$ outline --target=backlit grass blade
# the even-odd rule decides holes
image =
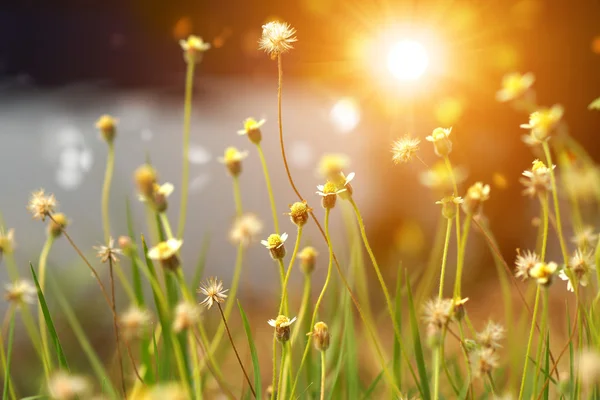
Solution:
[[[409,311],[411,330],[413,342],[415,357],[420,380],[419,389],[423,400],[430,400],[431,397],[427,372],[420,336],[418,321],[416,314],[410,283],[407,272],[405,272],[405,277],[407,294],[409,305]]]
[[[192,281],[192,288],[198,288],[202,279],[206,263],[206,259],[210,243],[210,234],[206,233],[203,239],[202,246],[199,257],[197,262]]]
[[[402,360],[401,347],[396,335],[394,335],[393,346],[393,374],[397,385],[400,389],[402,386],[402,372],[401,368]],[[399,329],[402,330],[402,285],[402,266],[398,267],[394,306],[395,308],[394,313]]]
[[[247,317],[239,300],[238,301],[238,306],[242,319],[244,327],[245,332],[247,337],[250,349],[251,357],[253,366],[254,384],[255,390],[258,396],[262,396],[262,384],[261,379],[260,366],[258,358],[256,346],[253,339],[250,325]]]
[[[69,370],[68,364],[65,356],[57,333],[49,311],[47,305],[44,295],[42,291],[36,274],[32,264],[30,262],[30,267],[33,279],[37,288],[38,298],[40,305],[44,318],[46,326],[50,335],[55,346],[57,356],[58,360],[58,364],[61,369]]]
[[[3,394],[2,399],[8,399],[8,395],[11,378],[10,380],[11,361],[13,346],[15,319],[14,310],[10,310],[11,314],[8,336],[7,350],[6,354],[6,366],[5,370],[4,379]]]
[[[133,257],[131,261],[133,287],[136,299],[137,305],[141,307],[145,306],[145,302],[143,290],[143,286],[140,272],[138,267]],[[129,237],[134,245],[135,249],[136,237],[133,219],[131,211],[130,202],[128,198],[126,200],[126,217]]]

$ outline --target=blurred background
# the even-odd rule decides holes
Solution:
[[[536,236],[530,220],[538,214],[537,205],[520,195],[519,173],[531,166],[532,153],[521,141],[519,124],[527,122],[527,114],[495,99],[503,75],[512,71],[533,72],[538,104],[563,104],[569,131],[596,160],[600,156],[597,135],[600,125],[600,113],[587,111],[587,105],[600,94],[600,2],[579,0],[409,1],[300,0],[293,2],[246,1],[66,0],[47,3],[30,0],[0,8],[0,208],[6,228],[15,228],[17,261],[24,272],[29,260],[35,263],[46,236],[42,225],[32,220],[25,208],[30,192],[41,187],[57,195],[61,210],[71,219],[70,233],[92,257],[92,247],[102,242],[100,197],[107,147],[100,139],[93,123],[105,112],[119,119],[111,208],[113,236],[126,233],[125,200],[130,198],[139,232],[145,229],[145,217],[132,183],[132,171],[150,157],[162,180],[174,183],[177,189],[170,199],[170,221],[176,221],[181,172],[181,138],[185,65],[178,41],[194,33],[212,44],[196,72],[192,125],[190,210],[182,258],[194,263],[204,238],[211,237],[206,272],[230,280],[235,253],[227,238],[234,210],[231,180],[217,159],[228,145],[250,150],[241,179],[244,208],[263,217],[266,237],[272,223],[260,165],[251,143],[235,134],[246,117],[266,118],[263,141],[281,213],[296,199],[287,182],[277,144],[276,63],[256,48],[262,24],[276,18],[286,21],[298,30],[296,48],[284,57],[284,130],[291,167],[301,192],[316,204],[315,186],[323,181],[316,172],[320,157],[327,153],[347,153],[356,176],[354,187],[373,242],[391,280],[399,262],[413,271],[425,265],[440,212],[433,203],[442,196],[421,183],[423,173],[438,161],[425,137],[437,126],[453,126],[453,161],[464,173],[463,190],[478,180],[492,185],[492,197],[484,210],[506,259],[513,261],[516,248],[532,247]],[[247,257],[242,297],[255,298],[268,282],[277,283],[277,274],[263,247],[254,245]],[[486,290],[485,281],[495,281],[493,262],[480,236],[472,234],[465,285],[473,295]],[[48,258],[52,276],[94,285],[67,243],[59,239]],[[395,167],[391,161],[390,142],[408,133],[423,140],[419,160]],[[409,43],[409,70],[402,69],[406,54],[394,55],[399,43]],[[315,227],[309,226],[307,243],[320,244]],[[69,285],[72,296],[83,295],[87,287]],[[293,236],[294,227],[285,221],[283,227]],[[109,327],[109,320],[87,322]]]

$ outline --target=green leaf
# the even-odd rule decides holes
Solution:
[[[396,319],[399,329],[402,330],[402,292],[402,264],[398,269],[396,286],[394,308],[395,319]],[[393,373],[398,387],[401,388],[402,384],[401,376],[402,372],[401,367],[402,361],[401,346],[395,334],[394,336],[393,345]]]
[[[19,400],[32,400],[45,399],[49,399],[51,398],[47,395],[34,395],[36,396],[31,396],[22,398]]]
[[[242,319],[244,327],[245,332],[247,337],[250,349],[251,356],[253,367],[253,372],[255,384],[255,391],[258,397],[262,396],[262,389],[260,367],[255,343],[253,339],[251,329],[246,313],[245,313],[239,300],[238,301],[238,306]]]
[[[600,110],[600,97],[598,97],[588,105],[588,109],[591,110]]]
[[[37,276],[33,267],[32,263],[30,261],[30,267],[33,278],[37,288],[38,297],[40,304],[41,309],[44,317],[45,323],[50,334],[55,347],[58,360],[58,364],[61,369],[69,370],[68,364],[65,356],[57,333],[46,303],[45,297],[39,284]]]
[[[416,314],[410,283],[407,272],[405,272],[406,287],[409,304],[410,323],[416,361],[420,379],[419,389],[423,400],[429,400],[431,397],[429,383],[426,366],[424,358],[422,345],[421,342],[418,321]]]
[[[13,346],[14,333],[15,319],[15,315],[13,310],[10,320],[7,349],[6,366],[4,377],[3,399],[8,399],[8,393],[10,384],[10,378],[11,362]]]

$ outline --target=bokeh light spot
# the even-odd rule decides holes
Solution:
[[[391,46],[387,58],[387,67],[394,77],[403,81],[409,81],[418,79],[426,70],[429,63],[429,57],[425,48],[422,44],[413,40],[403,40]]]
[[[360,121],[360,111],[358,106],[354,100],[350,98],[343,98],[336,102],[330,111],[330,117],[332,122],[339,132],[344,133],[348,133],[354,130]]]

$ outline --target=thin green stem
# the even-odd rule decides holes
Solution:
[[[53,368],[53,364],[49,349],[48,334],[44,316],[41,309],[41,305],[38,304],[38,324],[39,326],[42,349],[47,365],[51,371]],[[47,263],[47,259],[51,248],[54,242],[54,236],[49,234],[40,254],[38,269],[38,279],[41,290],[44,291],[45,287],[45,282]]]
[[[277,393],[276,395],[277,375],[277,340],[274,331],[273,338],[273,348],[272,367],[273,365],[272,372],[272,381],[271,388],[272,390],[271,399],[276,399]],[[282,360],[283,358],[283,353],[282,355]]]
[[[453,219],[447,219],[447,226],[445,239],[443,253],[441,269],[440,276],[440,281],[439,285],[438,298],[441,300],[443,296],[444,281],[445,277],[445,273],[447,261],[447,257],[450,239],[453,221]]]
[[[279,375],[276,388],[274,386],[275,399],[284,399],[286,398],[284,393],[280,393],[283,386],[283,367],[285,360],[287,356],[288,349],[288,345],[285,341],[282,344],[281,360],[280,362]]]
[[[552,192],[555,213],[557,233],[562,254],[564,263],[568,265],[569,258],[566,243],[563,235],[561,214],[560,213],[560,208],[558,200],[558,196],[556,180],[553,168],[551,152],[549,146],[547,142],[543,142],[543,147],[547,162],[550,173]]]
[[[458,299],[462,298],[461,286],[462,288],[462,276],[465,258],[465,254],[467,241],[470,229],[471,222],[473,217],[471,213],[468,213],[465,222],[464,222],[462,235],[460,235],[461,239],[458,258],[457,267],[457,271],[454,292],[454,297]]]
[[[234,197],[236,212],[236,216],[241,216],[243,212],[241,195],[240,191],[239,178],[238,176],[234,176],[233,179],[233,185]]]
[[[259,156],[262,166],[270,202],[275,233],[279,234],[279,226],[277,210],[273,192],[267,164],[262,148],[260,144],[256,144]]]
[[[542,196],[540,195],[539,199],[542,207],[542,211],[543,217],[542,216],[543,228],[542,238],[541,253],[541,260],[544,261],[546,256],[548,236],[549,224],[549,213],[548,200],[546,195]]]
[[[192,58],[187,63],[185,90],[184,116],[183,131],[182,181],[180,211],[177,237],[183,237],[185,227],[187,207],[189,182],[189,160],[190,138],[191,113],[192,103],[193,82],[194,74],[195,60]]]
[[[13,346],[14,332],[15,320],[14,313],[14,309],[11,305],[9,313],[10,317],[10,322],[7,347],[4,380],[3,394],[2,399],[8,399],[9,386],[11,386],[11,382],[10,371]]]
[[[123,366],[123,360],[121,352],[120,339],[118,324],[118,317],[116,309],[116,303],[115,290],[113,270],[113,262],[111,257],[109,257],[109,271],[111,290],[112,309],[113,319],[113,326],[115,337],[115,342],[118,360],[119,369],[121,381],[123,395],[126,399],[127,396]]]
[[[541,290],[538,284],[536,291],[536,293],[534,305],[531,326],[526,351],[522,377],[521,382],[518,399],[520,400],[523,399],[524,389],[528,371],[528,364],[530,351],[536,324],[538,308],[539,304],[540,292]]]
[[[435,349],[434,354],[434,358],[433,362],[434,366],[434,390],[433,394],[434,396],[434,400],[439,400],[440,366],[441,350],[441,346],[439,346]]]
[[[302,235],[303,230],[303,226],[298,226],[296,239],[293,252],[291,257],[289,263],[286,274],[284,280],[282,290],[282,295],[278,315],[282,314],[285,304],[287,309],[287,287],[288,283],[298,250]]]
[[[168,240],[174,238],[170,225],[168,218],[166,214],[167,213],[161,212],[163,213],[159,213],[161,224],[164,230]]]
[[[460,226],[461,228],[460,219],[460,206],[458,203],[456,206],[456,232],[457,254],[457,270],[456,281],[460,282],[462,278],[462,268],[460,263],[461,247],[461,237]],[[451,162],[448,156],[444,156],[444,161],[451,179],[453,187],[453,196],[458,197],[459,195],[457,183],[452,166]],[[454,296],[460,297],[460,292],[456,292]],[[460,291],[460,283],[458,283],[458,287]],[[459,272],[458,268],[461,268]]]
[[[110,191],[114,167],[115,156],[114,145],[113,141],[108,141],[108,150],[105,174],[103,185],[102,194],[102,216],[104,235],[104,242],[108,244],[111,236],[110,233],[110,216],[109,209]]]
[[[326,362],[325,351],[321,351],[321,383],[320,396],[320,400],[324,400],[325,398],[325,389],[326,369]]]

